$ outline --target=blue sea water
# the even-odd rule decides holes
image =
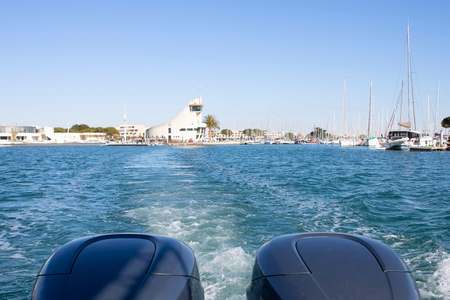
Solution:
[[[10,147],[0,148],[0,299],[26,299],[30,297],[34,277],[47,257],[57,247],[77,237],[98,233],[121,232],[145,232],[172,236],[188,243],[195,251],[207,299],[243,299],[250,276],[255,252],[263,243],[280,234],[313,231],[332,231],[362,234],[382,240],[396,250],[404,259],[412,270],[424,299],[450,299],[450,152],[436,153],[418,153],[373,151],[362,148],[343,149],[333,146],[292,145],[248,145],[177,148],[173,147],[104,147],[100,146]]]

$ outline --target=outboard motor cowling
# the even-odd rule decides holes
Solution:
[[[258,250],[251,283],[247,291],[247,298],[251,300],[270,299],[327,300],[331,299],[360,300],[396,300],[403,299],[412,300],[419,299],[419,294],[410,272],[400,258],[387,246],[381,242],[360,236],[332,233],[309,233],[280,236],[265,244]]]
[[[167,299],[192,300],[203,299],[203,290],[201,286],[196,261],[192,250],[183,243],[171,238],[142,234],[106,234],[78,239],[66,244],[54,252],[52,256],[48,259],[37,276],[32,296],[32,300],[93,299],[123,300],[128,299]]]

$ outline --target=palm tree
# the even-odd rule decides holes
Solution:
[[[219,128],[219,123],[217,119],[212,115],[211,114],[207,114],[204,119],[204,123],[206,124],[206,128],[208,129],[208,134],[210,140],[214,131],[214,130]]]
[[[444,128],[450,128],[450,116],[445,118],[444,118],[441,123],[441,126]]]
[[[15,142],[17,138],[17,130],[14,128],[12,128],[11,131],[11,140]]]

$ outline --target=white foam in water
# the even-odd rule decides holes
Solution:
[[[438,292],[447,299],[450,299],[450,257],[447,257],[439,263],[437,269],[433,275],[432,277],[434,281],[435,280],[437,287]]]
[[[0,235],[0,250],[4,251],[8,251],[15,250],[7,240],[6,241],[5,234],[3,233],[1,234]]]
[[[0,240],[0,250],[5,251],[15,250],[13,249],[15,248],[12,248],[10,243],[9,242],[4,240]]]
[[[249,282],[252,269],[253,257],[238,245],[239,241],[234,237],[232,222],[225,217],[217,218],[211,213],[215,208],[198,206],[194,207],[182,207],[164,206],[169,204],[156,203],[149,207],[142,207],[128,211],[127,215],[132,218],[147,225],[152,233],[170,236],[186,242],[195,252],[206,299],[245,299],[245,289]]]
[[[411,268],[416,277],[418,286],[420,291],[421,299],[450,299],[450,255],[444,251],[440,250],[416,255],[405,261]],[[430,265],[435,265],[434,270],[426,270],[423,264],[430,266]]]
[[[20,253],[15,253],[9,257],[13,258],[11,259],[26,259],[26,257]]]
[[[245,283],[249,282],[245,275],[251,269],[252,257],[240,247],[235,247],[226,250],[214,252],[211,256],[213,256],[212,260],[201,259],[201,271],[206,277],[203,282],[204,286],[206,299],[217,299],[221,296],[220,298],[235,299],[239,299],[244,297]],[[234,286],[241,288],[240,294],[230,295],[227,289]]]

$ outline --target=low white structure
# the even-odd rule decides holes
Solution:
[[[106,140],[106,134],[98,132],[78,133],[72,133],[68,132],[60,133],[55,133],[53,127],[42,127],[42,128],[35,126],[0,126],[0,144],[20,144],[43,143],[54,143],[58,144],[63,143],[104,143]]]
[[[174,142],[191,143],[197,143],[204,140],[206,124],[202,122],[202,112],[203,106],[201,98],[195,98],[186,105],[183,110],[176,115],[176,116],[166,123],[147,129],[146,134],[147,139],[151,141],[166,141],[170,143]]]
[[[40,131],[37,126],[0,126],[0,143],[7,143],[18,142],[29,143],[38,142],[43,140],[43,135]]]
[[[120,135],[120,139],[123,141],[135,142],[136,141],[143,141],[145,138],[146,128],[148,128],[144,125],[138,124],[122,124],[117,127],[118,132],[119,131]]]
[[[105,143],[106,141],[106,134],[98,132],[78,133],[74,133],[68,132],[66,133],[54,133],[48,135],[49,143],[54,143],[58,144],[67,143],[86,143],[90,144]]]

